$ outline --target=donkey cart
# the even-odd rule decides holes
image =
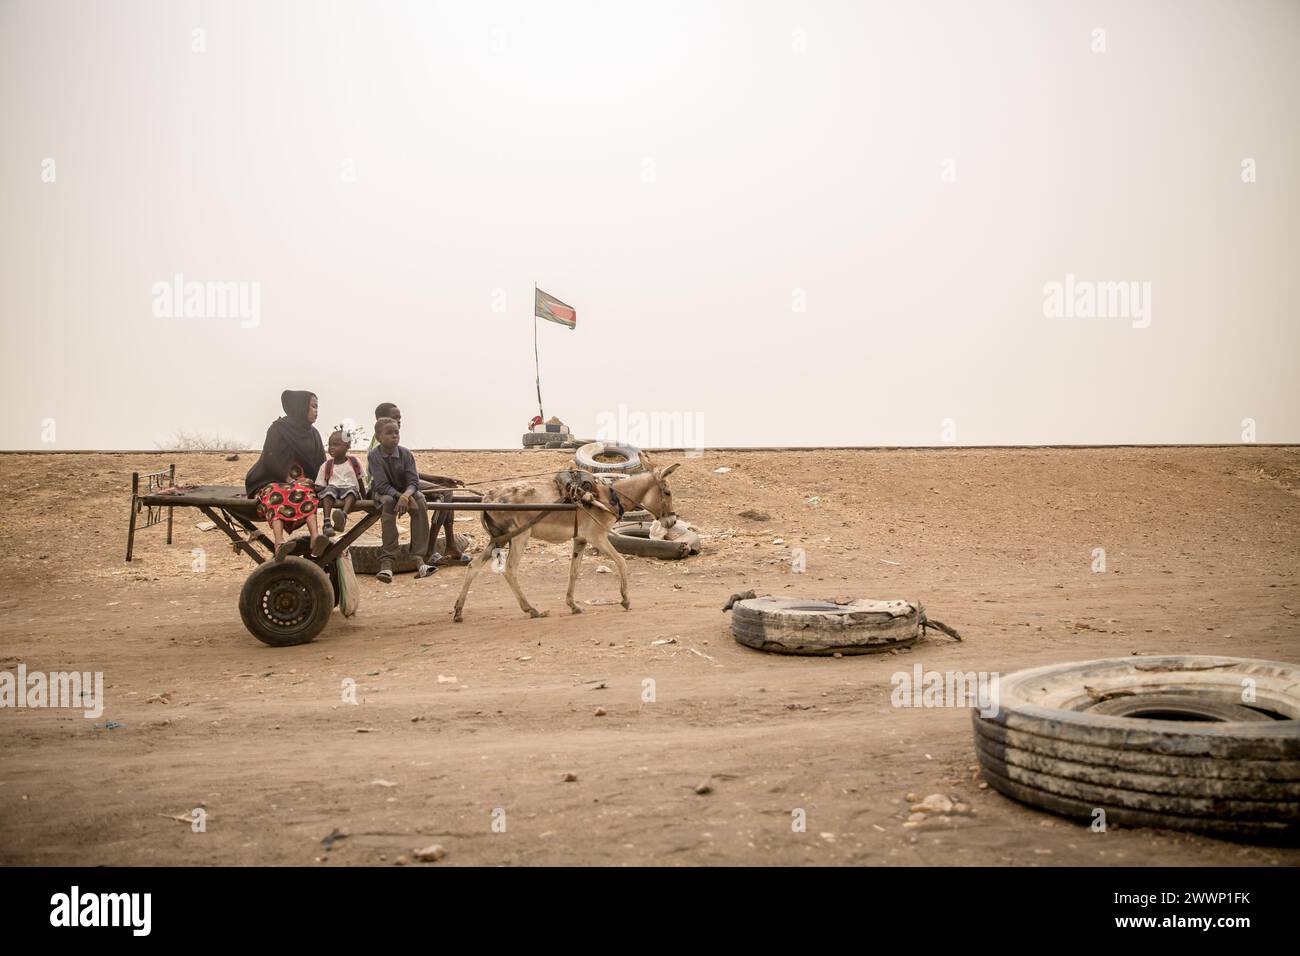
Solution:
[[[133,474],[126,561],[132,560],[136,530],[167,522],[167,544],[172,543],[174,508],[196,508],[229,537],[233,548],[248,555],[256,566],[244,582],[239,599],[240,615],[247,630],[262,643],[279,647],[311,642],[328,623],[332,609],[341,602],[340,562],[349,547],[380,519],[380,510],[370,499],[359,501],[353,513],[353,522],[345,533],[333,539],[324,554],[313,558],[307,537],[290,538],[295,551],[276,562],[272,540],[257,522],[255,501],[247,497],[242,486],[175,486],[175,465],[167,471],[144,475]],[[450,501],[427,501],[428,510],[485,511],[573,511],[573,503],[533,504],[483,503],[477,496],[453,496]]]

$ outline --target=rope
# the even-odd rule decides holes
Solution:
[[[933,628],[958,641],[962,641],[960,634],[953,628],[941,622],[933,620],[924,617],[921,622],[923,637],[927,628]]]
[[[552,476],[557,472],[553,470],[548,472],[525,475],[496,477],[496,478],[473,481],[464,483],[464,487],[495,483],[526,478]]]
[[[512,532],[506,533],[491,519],[488,512],[484,511],[481,516],[486,529],[492,536],[492,547],[501,547],[548,516],[549,512],[540,512],[533,518]],[[577,513],[579,509],[588,510],[595,506],[618,518],[622,516],[600,501],[597,496],[589,503],[578,501],[573,502],[578,506],[574,511],[574,538],[577,538]],[[532,475],[509,476],[463,483],[464,487],[535,477],[554,476],[557,472],[549,471]],[[619,497],[625,498],[638,508],[643,507],[640,503],[625,494]],[[612,495],[618,496],[611,481],[609,486]]]

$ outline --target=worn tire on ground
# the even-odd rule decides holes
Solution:
[[[737,642],[761,650],[777,653],[820,656],[836,654],[851,655],[881,652],[914,644],[920,634],[921,610],[915,602],[859,600],[844,604],[808,599],[759,597],[736,602],[732,609],[731,630]]]
[[[684,540],[669,541],[650,539],[648,524],[617,524],[608,535],[611,544],[622,554],[666,560],[677,560],[686,557],[690,551],[689,543]]]
[[[268,645],[280,647],[308,643],[322,630],[328,621],[335,602],[334,590],[326,570],[305,558],[287,557],[279,561],[269,560],[259,565],[247,578],[241,590],[239,605],[242,620],[251,634]]]
[[[1286,842],[1300,841],[1300,665],[1212,656],[1121,657],[1040,667],[1000,677],[997,713],[986,716],[973,710],[976,753],[989,785],[1016,800],[1091,824],[1104,809],[1106,823],[1195,831],[1230,838]],[[1243,706],[1254,715],[1244,720]]]
[[[653,536],[653,526],[656,519],[647,511],[640,510],[625,513],[613,529],[626,536],[639,539],[656,540]],[[686,523],[679,518],[677,524],[683,526],[684,530],[668,540],[675,544],[685,543],[687,547],[687,556],[700,553],[702,544],[699,534],[685,527]]]
[[[596,474],[631,474],[642,470],[639,449],[633,446],[618,443],[597,441],[583,445],[575,453],[575,463],[580,469]],[[607,456],[621,459],[616,461],[599,461],[598,458]]]

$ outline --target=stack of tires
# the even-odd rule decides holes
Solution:
[[[577,447],[578,443],[574,441],[568,427],[554,418],[553,421],[532,426],[529,431],[524,433],[522,437],[522,444],[524,448],[540,448],[557,449],[569,447]]]
[[[1300,841],[1300,667],[1277,662],[1206,656],[1118,658],[1047,666],[1006,675],[999,680],[996,707],[973,711],[976,751],[984,775],[993,788],[1022,802],[1077,820],[1195,831],[1231,838],[1284,842]]]

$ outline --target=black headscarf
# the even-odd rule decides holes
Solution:
[[[326,457],[320,434],[308,419],[310,400],[316,396],[311,391],[285,390],[281,397],[282,407],[286,414],[272,423],[267,432],[261,456],[246,475],[246,490],[250,498],[263,486],[269,483],[285,481],[293,464],[297,463],[301,467],[305,479],[310,482],[314,479]]]

